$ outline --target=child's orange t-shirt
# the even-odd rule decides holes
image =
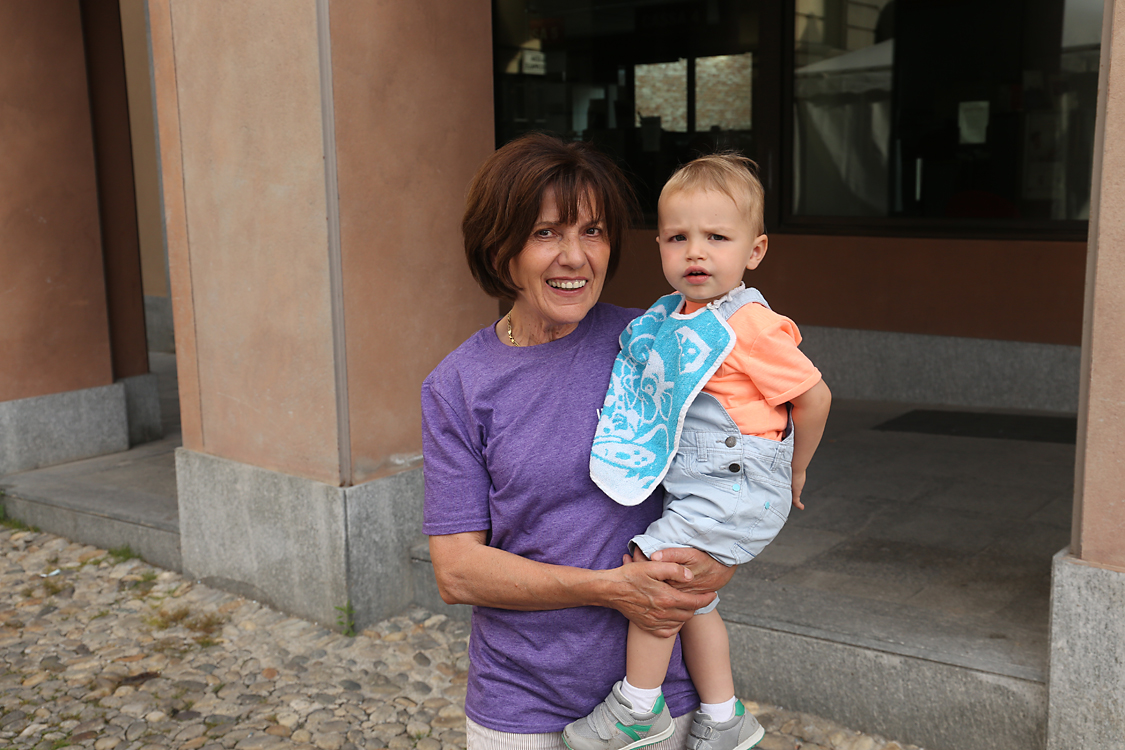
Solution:
[[[821,378],[821,373],[798,348],[801,338],[798,328],[791,320],[772,311],[759,303],[749,303],[737,310],[727,321],[738,338],[735,346],[702,390],[712,395],[723,405],[743,434],[781,441],[788,424],[787,403],[813,387]],[[686,300],[682,313],[691,314],[706,305]]]

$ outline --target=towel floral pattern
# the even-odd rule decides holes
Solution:
[[[734,346],[735,336],[727,323],[709,307],[688,316],[674,315],[684,298],[678,293],[660,298],[646,313],[632,322],[620,336],[621,351],[615,361],[610,383],[593,442],[590,465],[592,479],[614,500],[623,505],[636,505],[648,497],[665,476],[676,451],[684,416],[693,400]]]

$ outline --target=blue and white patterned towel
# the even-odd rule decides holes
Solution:
[[[610,383],[593,442],[590,464],[591,479],[608,495],[621,505],[632,506],[643,502],[663,480],[675,454],[688,407],[735,345],[736,336],[724,318],[709,305],[690,315],[674,315],[685,298],[677,292],[660,298],[644,315],[631,322],[620,337],[621,350],[615,362]]]

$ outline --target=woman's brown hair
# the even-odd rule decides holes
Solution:
[[[610,157],[584,142],[568,142],[544,133],[531,133],[515,139],[494,152],[479,169],[470,186],[462,226],[466,256],[473,276],[484,291],[492,297],[514,300],[519,290],[510,274],[509,264],[523,250],[539,217],[543,195],[548,188],[553,188],[560,221],[565,225],[578,222],[579,210],[591,197],[595,205],[587,207],[604,225],[611,252],[607,268],[607,280],[612,277],[619,261],[624,236],[637,212],[635,196],[627,180]]]

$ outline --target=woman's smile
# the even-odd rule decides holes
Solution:
[[[575,279],[571,280],[565,279],[550,279],[546,283],[553,288],[563,291],[570,291],[581,290],[587,283],[587,279]]]

